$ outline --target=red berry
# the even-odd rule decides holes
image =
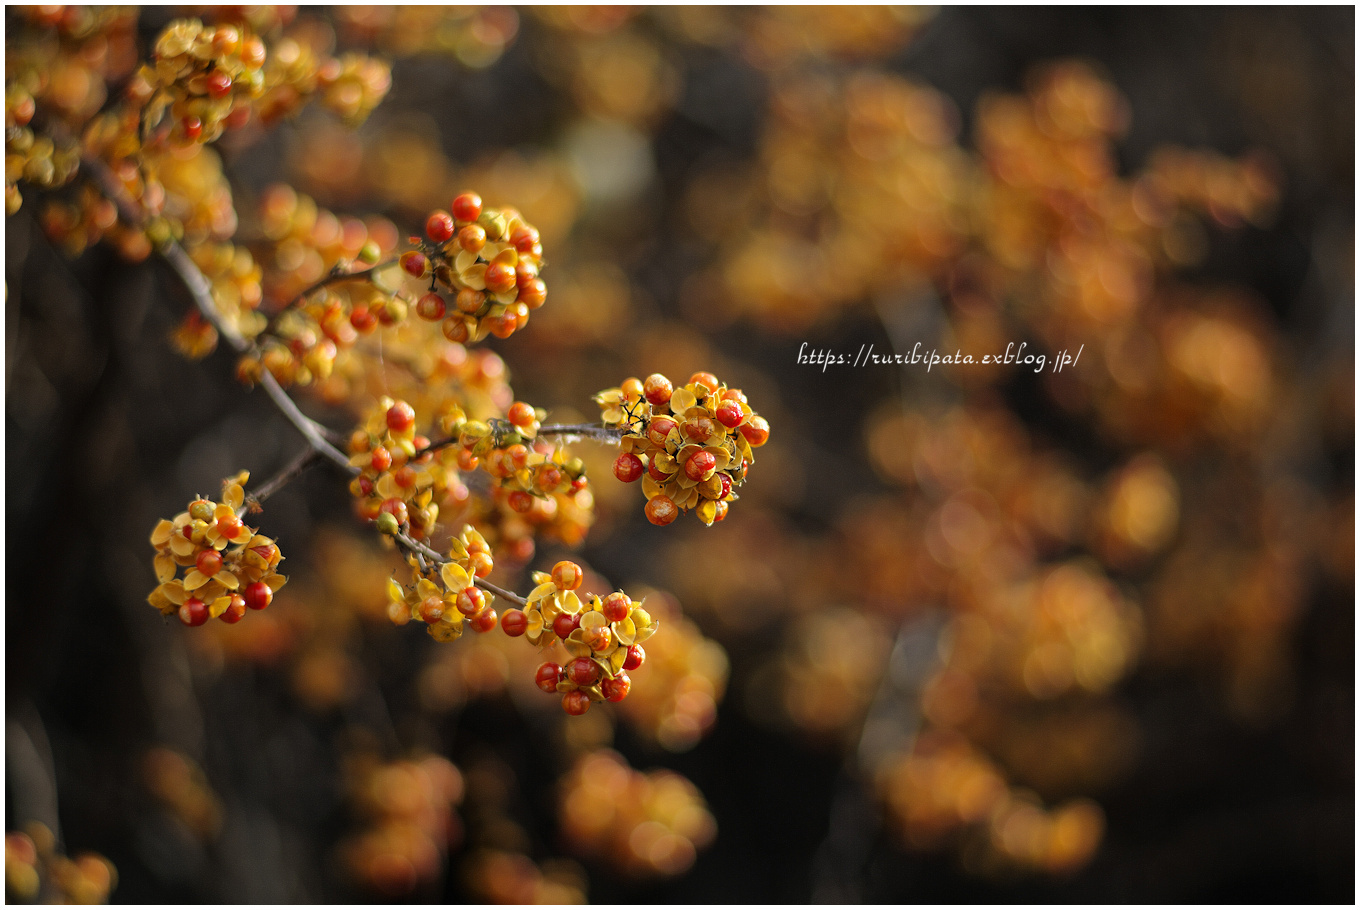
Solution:
[[[511,424],[520,427],[527,427],[531,426],[536,418],[536,415],[533,407],[525,402],[515,402],[508,411],[507,418]]]
[[[350,315],[350,322],[354,329],[362,334],[366,334],[374,330],[378,323],[378,319],[367,306],[362,304],[354,307]]]
[[[490,554],[485,552],[473,552],[469,560],[469,564],[473,575],[480,578],[490,574],[494,567],[494,561]]]
[[[452,202],[451,209],[453,216],[460,222],[472,222],[478,219],[482,211],[482,199],[478,194],[471,192],[465,192],[456,197]]]
[[[579,615],[560,613],[553,619],[552,626],[553,633],[564,640],[574,631],[579,627],[580,621]]]
[[[486,269],[484,277],[487,288],[494,293],[503,293],[517,286],[514,268],[505,262],[492,262]]]
[[[460,229],[458,233],[458,243],[464,249],[472,253],[479,253],[484,247],[486,243],[486,233],[484,228],[477,224],[469,224]]]
[[[644,396],[652,405],[663,406],[669,403],[673,390],[672,384],[668,378],[658,373],[649,375],[643,384]]]
[[[562,667],[552,662],[546,662],[539,666],[535,675],[536,685],[543,691],[549,693],[555,692],[558,683],[562,677]]]
[[[602,611],[607,621],[613,623],[625,619],[631,611],[631,602],[629,597],[621,592],[613,592],[602,601]]]
[[[568,715],[579,716],[587,712],[590,706],[590,698],[586,693],[579,690],[575,690],[566,693],[562,700],[563,708]]]
[[[273,592],[266,583],[260,581],[248,585],[243,593],[246,606],[254,610],[262,610],[269,606],[272,600]]]
[[[225,611],[219,615],[219,619],[228,624],[234,624],[240,620],[244,616],[246,609],[245,600],[240,595],[234,594],[230,596],[229,603]]]
[[[603,681],[601,689],[606,699],[611,702],[620,702],[627,696],[631,687],[631,681],[626,673],[620,672],[617,676]]]
[[[498,618],[496,611],[491,608],[487,608],[472,617],[470,623],[473,629],[479,633],[485,633],[490,631],[496,627]]]
[[[457,598],[457,609],[465,616],[472,617],[482,612],[486,606],[486,599],[484,594],[478,587],[470,586],[461,591]]]
[[[660,526],[664,526],[673,522],[679,516],[679,511],[674,502],[668,497],[664,495],[658,495],[648,502],[644,510],[646,516],[651,523]]]
[[[422,600],[418,608],[420,619],[428,624],[436,623],[442,618],[444,611],[444,602],[442,598],[435,596],[431,596]]]
[[[416,307],[417,315],[428,321],[438,321],[444,317],[446,306],[442,296],[434,292],[428,292],[418,299]]]
[[[521,514],[529,512],[534,507],[534,497],[529,493],[522,491],[513,491],[507,495],[507,503],[513,510]]]
[[[729,508],[729,503],[722,501],[718,501],[715,506],[715,512],[714,521],[717,522],[723,521],[727,516]]]
[[[693,384],[705,386],[709,394],[716,392],[720,384],[713,373],[701,371],[695,373],[691,376],[688,384]]]
[[[692,455],[685,464],[685,473],[691,480],[700,481],[711,475],[716,466],[716,458],[712,453],[705,450],[700,450]]]
[[[551,574],[553,583],[561,590],[576,590],[583,582],[583,571],[579,565],[571,561],[563,560],[554,565]]]
[[[725,473],[720,475],[721,485],[721,491],[719,499],[724,500],[731,494],[732,482],[731,477]]]
[[[623,664],[624,669],[630,671],[638,669],[643,663],[646,657],[645,652],[641,645],[634,644],[627,648],[626,655]]]
[[[750,420],[739,429],[741,434],[753,448],[764,445],[769,436],[769,426],[767,421],[759,416],[752,416]]]
[[[232,79],[227,73],[221,70],[215,70],[209,74],[206,81],[208,93],[212,96],[218,98],[224,97],[231,92],[232,84]]]
[[[540,279],[534,279],[521,286],[517,301],[524,303],[530,309],[536,309],[542,306],[546,301],[546,283]]]
[[[658,416],[651,419],[648,426],[648,437],[656,446],[664,446],[669,433],[678,426],[678,422],[671,417],[663,416]]]
[[[742,422],[744,415],[740,404],[735,401],[725,401],[716,409],[716,416],[719,422],[729,429],[736,427]]]
[[[415,416],[413,408],[404,401],[397,401],[388,410],[386,414],[386,424],[393,432],[402,433],[411,429],[414,425]]]
[[[392,464],[392,457],[390,452],[386,447],[378,446],[371,452],[371,467],[378,472],[383,472],[389,469]]]
[[[417,471],[408,465],[405,465],[393,474],[394,480],[397,485],[402,488],[409,489],[415,485],[417,478]]]
[[[429,239],[436,243],[445,243],[453,237],[455,228],[453,219],[447,212],[436,211],[428,217],[425,230]]]
[[[428,266],[428,261],[422,253],[411,251],[402,254],[399,260],[400,266],[411,275],[417,277],[422,277],[426,274]]]
[[[600,674],[600,667],[589,657],[578,657],[567,663],[566,670],[568,678],[575,684],[582,687],[592,686],[598,679]]]
[[[637,481],[645,471],[645,467],[638,456],[632,453],[623,453],[614,461],[613,472],[617,479],[625,483],[631,483]]]
[[[191,116],[185,116],[181,122],[182,128],[186,138],[192,141],[197,139],[201,136],[203,124],[201,120],[197,117]]]
[[[205,623],[210,617],[209,608],[203,600],[195,597],[187,599],[179,608],[178,614],[183,624],[191,626],[199,626]]]
[[[545,492],[554,492],[561,485],[564,477],[562,470],[554,464],[546,463],[537,468],[535,474],[535,482],[538,488]]]
[[[522,636],[527,631],[528,621],[527,614],[517,609],[512,609],[505,612],[501,618],[501,627],[506,634],[512,637]]]
[[[533,227],[526,225],[520,225],[511,235],[509,239],[512,246],[521,254],[531,254],[540,240],[539,232]]]
[[[203,574],[210,577],[214,576],[222,567],[223,560],[220,553],[213,549],[208,549],[200,553],[196,560],[196,568]]]
[[[233,540],[242,533],[243,527],[241,521],[234,516],[229,515],[218,519],[216,525],[218,532],[229,540]]]

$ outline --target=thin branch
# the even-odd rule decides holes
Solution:
[[[544,425],[539,428],[537,436],[561,436],[571,438],[582,438],[591,439],[602,443],[615,444],[620,441],[624,433],[623,427],[607,427],[600,424],[576,424],[574,425]]]
[[[271,316],[261,334],[277,335],[277,323],[288,312],[294,310],[315,292],[328,286],[350,280],[366,280],[380,270],[395,265],[398,260],[391,260],[354,272],[343,272],[332,270],[329,274],[298,293],[295,297]]]
[[[442,565],[452,562],[449,557],[439,553],[427,545],[413,539],[406,532],[399,532],[393,537],[399,545],[416,555],[429,560],[437,565]],[[522,606],[527,606],[527,599],[506,589],[500,587],[479,577],[473,576],[473,583],[478,587],[491,593]]]
[[[299,476],[322,456],[317,449],[310,446],[301,451],[284,469],[247,496],[246,505],[254,510],[270,497]]]

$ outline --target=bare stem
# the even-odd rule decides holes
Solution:
[[[576,424],[574,425],[542,425],[538,431],[538,436],[554,436],[573,437],[589,439],[608,444],[617,444],[623,436],[623,427],[607,427],[600,424]]]
[[[301,451],[285,468],[246,497],[248,505],[258,506],[301,474],[322,456],[318,450],[310,446]]]

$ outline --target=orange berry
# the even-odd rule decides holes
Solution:
[[[643,393],[648,402],[656,406],[663,406],[669,403],[673,390],[671,382],[664,375],[657,373],[647,377],[643,384]]]
[[[701,385],[707,388],[709,394],[716,392],[719,387],[719,383],[715,375],[709,372],[701,371],[693,374],[690,378],[688,384],[692,384]]]
[[[586,693],[579,690],[575,690],[566,693],[563,697],[562,702],[564,710],[568,715],[575,716],[584,715],[590,708],[590,698]]]
[[[583,581],[584,576],[581,567],[572,561],[564,560],[557,563],[553,568],[551,574],[553,583],[561,590],[575,590],[579,588]]]
[[[465,192],[456,197],[452,202],[451,209],[453,216],[460,222],[474,222],[479,218],[482,212],[482,199],[478,194],[471,192]]]
[[[664,526],[673,522],[679,516],[679,511],[674,502],[668,497],[664,495],[658,495],[649,501],[644,509],[646,516],[651,523],[660,526]]]

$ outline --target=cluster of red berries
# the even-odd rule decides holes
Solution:
[[[693,510],[706,525],[725,519],[730,502],[738,498],[733,488],[743,482],[754,457],[752,450],[766,443],[769,436],[769,423],[752,410],[743,391],[722,385],[712,373],[698,372],[683,386],[676,389],[666,376],[652,373],[644,382],[631,377],[618,386],[595,395],[605,425],[622,428],[621,453],[614,463],[614,475],[626,484],[640,480],[647,500],[645,515],[655,525],[669,525],[683,512]]]
[[[419,247],[400,256],[401,269],[417,279],[430,278],[430,289],[416,301],[416,315],[425,320],[439,323],[447,339],[461,343],[480,340],[490,334],[505,339],[526,324],[531,312],[546,301],[546,286],[538,274],[543,262],[539,232],[514,209],[484,209],[481,196],[467,191],[453,199],[450,210],[431,212],[425,225],[426,240],[411,239]]]
[[[497,627],[498,613],[491,605],[493,598],[475,584],[475,579],[487,576],[495,567],[490,548],[480,533],[468,524],[451,544],[448,560],[437,567],[428,567],[412,554],[410,562],[415,574],[415,585],[407,589],[393,580],[388,581],[389,618],[401,625],[413,620],[425,623],[429,634],[439,642],[456,641],[462,635],[464,618],[476,632],[485,633]]]
[[[176,614],[185,625],[199,626],[214,616],[231,625],[241,620],[247,609],[264,610],[287,579],[276,571],[282,557],[276,542],[240,521],[245,502],[244,485],[249,476],[244,472],[225,481],[221,503],[199,497],[172,520],[160,520],[149,539],[156,550],[154,565],[159,584],[147,600],[165,615]]]
[[[590,594],[585,604],[577,593],[585,577],[580,565],[561,560],[550,573],[534,572],[535,589],[527,597],[525,611],[510,611],[503,622],[507,634],[522,635],[543,650],[560,640],[572,658],[564,666],[551,661],[541,664],[534,679],[543,692],[562,694],[563,709],[570,715],[583,715],[594,701],[620,702],[627,697],[632,683],[628,673],[639,668],[646,658],[641,644],[655,633],[659,624],[641,605],[619,590],[603,598]]]
[[[439,513],[439,505],[434,499],[448,487],[449,475],[430,448],[430,439],[415,432],[415,411],[408,402],[383,397],[373,408],[366,422],[352,433],[349,441],[350,463],[361,471],[351,482],[350,491],[358,500],[358,512],[362,518],[375,522],[382,533],[390,536],[402,531],[419,540],[431,534]]]
[[[315,97],[327,108],[351,125],[360,124],[386,95],[391,85],[390,63],[352,52],[337,59],[319,54],[306,44],[290,38],[284,38],[271,45],[265,69],[265,91],[255,105],[262,123],[266,125],[294,114]]]
[[[492,494],[494,502],[503,502],[516,513],[528,514],[537,510],[539,519],[548,517],[542,510],[555,508],[551,504],[557,494],[574,493],[584,489],[587,483],[583,462],[545,440],[534,441],[544,412],[521,401],[510,405],[506,418],[487,421],[465,421],[452,429],[457,441],[457,465],[462,470],[472,470],[480,467],[496,481]]]

